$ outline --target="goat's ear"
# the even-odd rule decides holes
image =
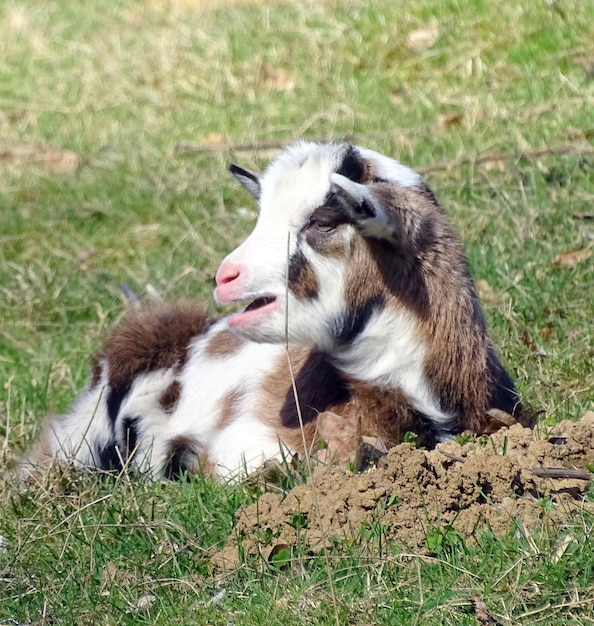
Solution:
[[[259,175],[249,170],[240,167],[232,163],[229,168],[230,171],[244,188],[258,201],[260,197],[261,192],[260,179]]]
[[[389,241],[394,244],[400,244],[401,238],[398,232],[399,222],[389,215],[373,196],[367,186],[353,181],[340,174],[335,173],[330,175],[330,190],[346,215],[363,236]]]
[[[337,173],[345,177],[354,182],[358,183],[362,181],[365,173],[365,164],[358,149],[350,144],[346,144],[342,161],[337,171]]]
[[[334,173],[330,175],[331,191],[342,206],[353,220],[356,221],[363,217],[374,217],[373,203],[370,198],[368,191],[365,185],[355,182],[348,178],[338,173]]]

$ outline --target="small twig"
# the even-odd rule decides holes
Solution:
[[[568,468],[555,468],[542,467],[538,468],[527,468],[528,471],[541,478],[561,479],[584,480],[590,481],[594,476],[590,471],[584,469]],[[464,458],[458,456],[437,448],[437,451],[449,459],[458,462],[465,462]]]
[[[552,468],[542,467],[540,468],[527,468],[528,471],[541,478],[563,479],[584,480],[592,480],[593,474],[587,470],[582,469]]]
[[[421,175],[438,171],[453,169],[462,165],[472,164],[476,165],[494,161],[504,161],[526,159],[533,159],[546,156],[583,155],[594,154],[594,146],[586,145],[565,144],[551,147],[509,153],[497,151],[480,154],[474,157],[467,157],[439,162],[432,165],[415,168]]]
[[[465,459],[456,455],[447,452],[440,449],[437,449],[438,452],[448,458],[454,461],[459,462],[465,462]]]
[[[262,150],[282,149],[292,142],[292,138],[291,139],[277,140],[261,141],[242,143],[232,143],[220,142],[209,144],[198,144],[190,142],[184,142],[180,143],[175,146],[175,154],[179,155],[188,154],[195,154],[221,152],[252,152]],[[347,142],[353,139],[353,135],[345,135],[335,138],[324,138],[317,140],[321,143],[340,142]]]

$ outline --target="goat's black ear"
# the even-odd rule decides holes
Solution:
[[[240,167],[232,163],[229,168],[230,171],[244,188],[257,200],[259,200],[261,192],[260,179],[259,175],[249,170]]]
[[[346,144],[343,159],[336,173],[347,178],[352,181],[358,183],[363,181],[365,170],[365,164],[357,148],[349,144]]]

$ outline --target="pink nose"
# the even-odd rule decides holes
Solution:
[[[231,262],[223,262],[219,268],[216,274],[215,278],[217,287],[221,287],[236,280],[241,274],[240,266],[235,264]]]

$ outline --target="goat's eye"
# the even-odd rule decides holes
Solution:
[[[322,233],[329,233],[335,230],[339,224],[343,221],[342,216],[335,208],[326,205],[322,205],[315,210],[310,217],[307,229]]]
[[[312,222],[312,226],[317,232],[327,233],[332,231],[336,229],[337,224],[335,222],[321,221],[315,220]]]

